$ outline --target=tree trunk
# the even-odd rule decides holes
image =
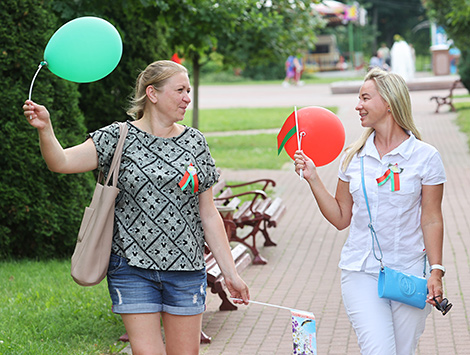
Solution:
[[[377,33],[378,29],[378,6],[375,6],[374,10],[373,11],[372,23],[374,32]],[[373,53],[376,53],[379,47],[379,45],[377,42],[377,36],[375,35],[373,36],[372,45],[372,49]]]
[[[199,55],[200,54],[196,53],[193,58],[193,110],[193,114],[192,127],[193,127],[197,129],[199,128],[199,109],[198,105],[199,91],[199,78],[200,70]]]

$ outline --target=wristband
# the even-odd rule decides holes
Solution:
[[[439,264],[434,264],[430,266],[430,272],[435,269],[437,269],[441,270],[443,274],[441,275],[444,276],[446,271],[445,267]]]

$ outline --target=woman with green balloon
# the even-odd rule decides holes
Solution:
[[[181,124],[190,101],[190,85],[186,67],[171,61],[158,61],[149,65],[137,78],[134,98],[127,113],[136,120],[127,122],[128,132],[124,145],[117,186],[120,190],[115,206],[114,233],[107,280],[114,313],[121,314],[134,354],[198,354],[203,313],[205,309],[206,288],[207,284],[204,257],[204,243],[208,244],[220,267],[231,296],[241,300],[233,302],[248,304],[250,291],[236,271],[222,219],[213,202],[212,186],[219,178],[205,138],[198,130]],[[119,137],[119,126],[117,122],[93,132],[84,143],[64,150],[55,137],[49,114],[45,107],[27,99],[23,108],[29,124],[38,129],[41,152],[50,170],[61,173],[78,173],[98,169],[106,175],[109,171],[114,150]],[[165,331],[165,343],[161,331],[161,321]]]

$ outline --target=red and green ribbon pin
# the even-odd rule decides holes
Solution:
[[[392,192],[399,191],[400,189],[400,182],[399,175],[403,170],[403,168],[399,168],[397,164],[389,164],[388,168],[389,168],[382,177],[376,179],[379,187],[380,186],[384,185],[389,179],[391,182],[391,190]]]
[[[197,171],[195,167],[191,163],[187,168],[186,172],[181,180],[178,184],[180,186],[181,190],[184,190],[190,183],[191,181],[192,185],[192,191],[193,193],[198,192],[199,182],[198,183]]]

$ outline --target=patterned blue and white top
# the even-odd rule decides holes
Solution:
[[[168,138],[157,137],[141,130],[128,121],[129,131],[124,144],[118,182],[119,194],[116,200],[115,211],[115,218],[112,253],[126,258],[129,264],[141,268],[168,271],[191,271],[204,269],[205,265],[203,252],[205,239],[200,216],[198,195],[211,187],[219,178],[208,146],[202,132],[187,126],[179,136]],[[114,152],[119,138],[119,125],[114,123],[90,134],[96,148],[99,162],[98,167],[106,176],[109,171]],[[191,163],[195,168],[199,185],[198,191],[193,192],[193,180],[183,190],[178,184],[183,178]]]

